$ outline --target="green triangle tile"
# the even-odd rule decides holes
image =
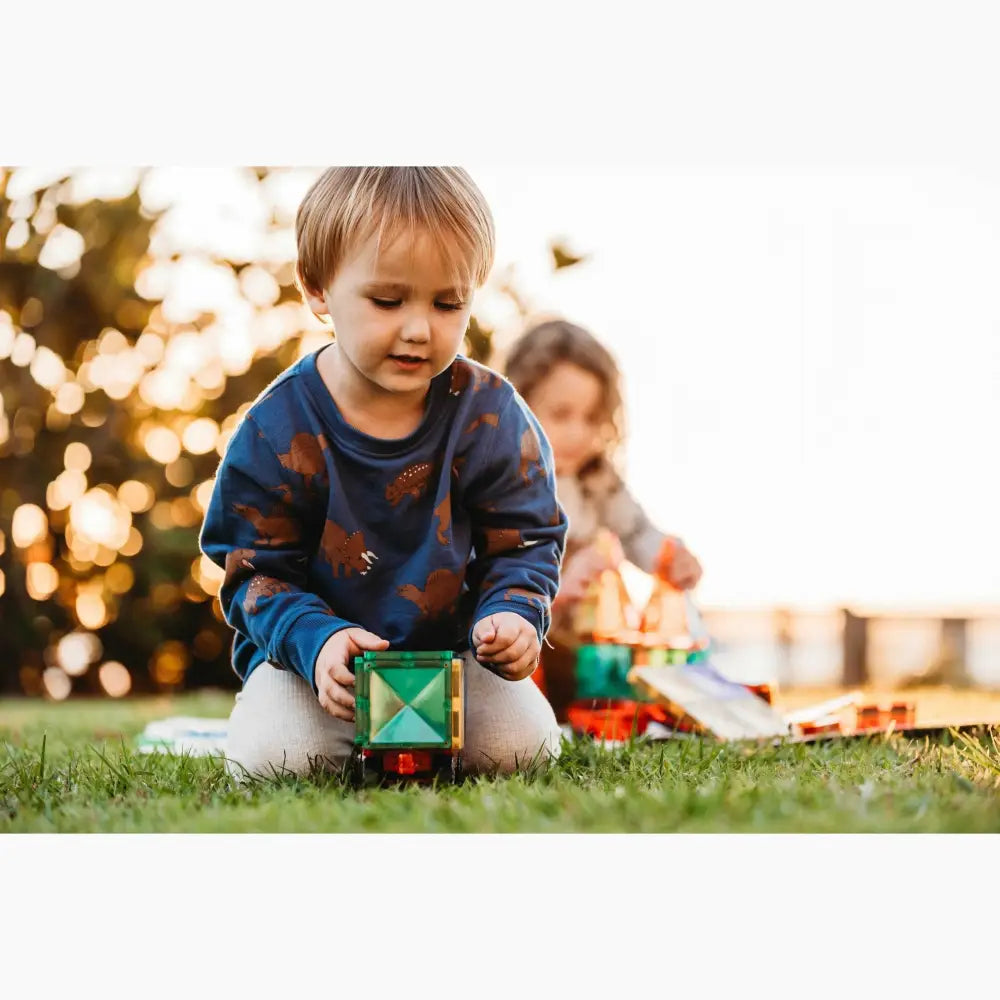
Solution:
[[[401,669],[390,669],[383,671],[378,674],[398,695],[404,703],[411,704],[421,691],[438,676],[443,676],[445,669],[438,666],[433,667],[409,667]]]
[[[404,704],[393,688],[386,683],[382,675],[377,672],[372,672],[370,679],[369,707],[370,726],[373,736],[383,727],[394,718]]]
[[[416,711],[440,733],[447,734],[449,730],[450,713],[451,707],[447,689],[447,682],[450,678],[448,672],[440,671],[410,702],[411,707]]]
[[[408,706],[404,706],[371,740],[371,744],[392,744],[410,746],[425,744],[445,745],[448,740],[447,733],[443,736],[437,732],[416,712]]]

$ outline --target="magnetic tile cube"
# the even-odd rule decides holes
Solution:
[[[450,651],[427,652],[366,652],[363,656],[355,658],[356,744],[373,749],[412,748],[459,749],[461,741],[461,660],[456,660]]]

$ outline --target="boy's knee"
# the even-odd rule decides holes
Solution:
[[[289,749],[279,746],[258,746],[254,747],[251,753],[243,753],[229,749],[226,756],[226,771],[239,782],[246,783],[259,779],[271,779],[285,777],[307,777],[323,771],[339,773],[345,769],[348,760],[347,756],[329,755],[321,751],[312,753],[304,749]]]
[[[534,774],[544,769],[559,756],[561,749],[561,734],[558,728],[541,725],[508,728],[467,747],[463,756],[466,772],[472,774],[487,774],[503,776],[519,773]]]
[[[256,667],[239,696],[230,717],[226,752],[228,772],[239,780],[288,776],[305,777],[320,770],[341,771],[347,763],[353,739],[353,725],[326,715],[307,684],[295,675],[275,669],[266,663]]]

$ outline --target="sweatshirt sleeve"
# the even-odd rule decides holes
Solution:
[[[307,500],[279,462],[275,451],[250,414],[239,425],[220,464],[200,536],[201,550],[226,572],[219,596],[225,619],[232,628],[249,638],[275,665],[295,671],[313,686],[316,655],[332,634],[353,624],[337,616],[322,599],[307,590],[308,538],[314,531],[307,515]]]
[[[542,642],[549,628],[551,603],[558,589],[560,569],[568,523],[565,513],[556,498],[554,468],[550,446],[537,420],[516,392],[502,408],[496,426],[489,431],[492,438],[479,449],[481,458],[471,454],[465,493],[471,516],[474,557],[466,575],[471,589],[478,594],[471,626],[489,614],[502,611],[515,612],[531,623]]]

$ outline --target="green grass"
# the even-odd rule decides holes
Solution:
[[[114,702],[80,701],[54,705],[37,701],[0,701],[0,832],[846,832],[1000,832],[1000,751],[992,740],[918,742],[898,736],[760,749],[698,741],[638,744],[610,751],[589,743],[567,744],[558,763],[543,773],[506,779],[470,781],[459,787],[353,790],[336,776],[270,780],[248,788],[235,785],[217,759],[135,754],[131,744],[147,721],[173,714],[227,716],[232,695],[212,693],[181,697]]]

